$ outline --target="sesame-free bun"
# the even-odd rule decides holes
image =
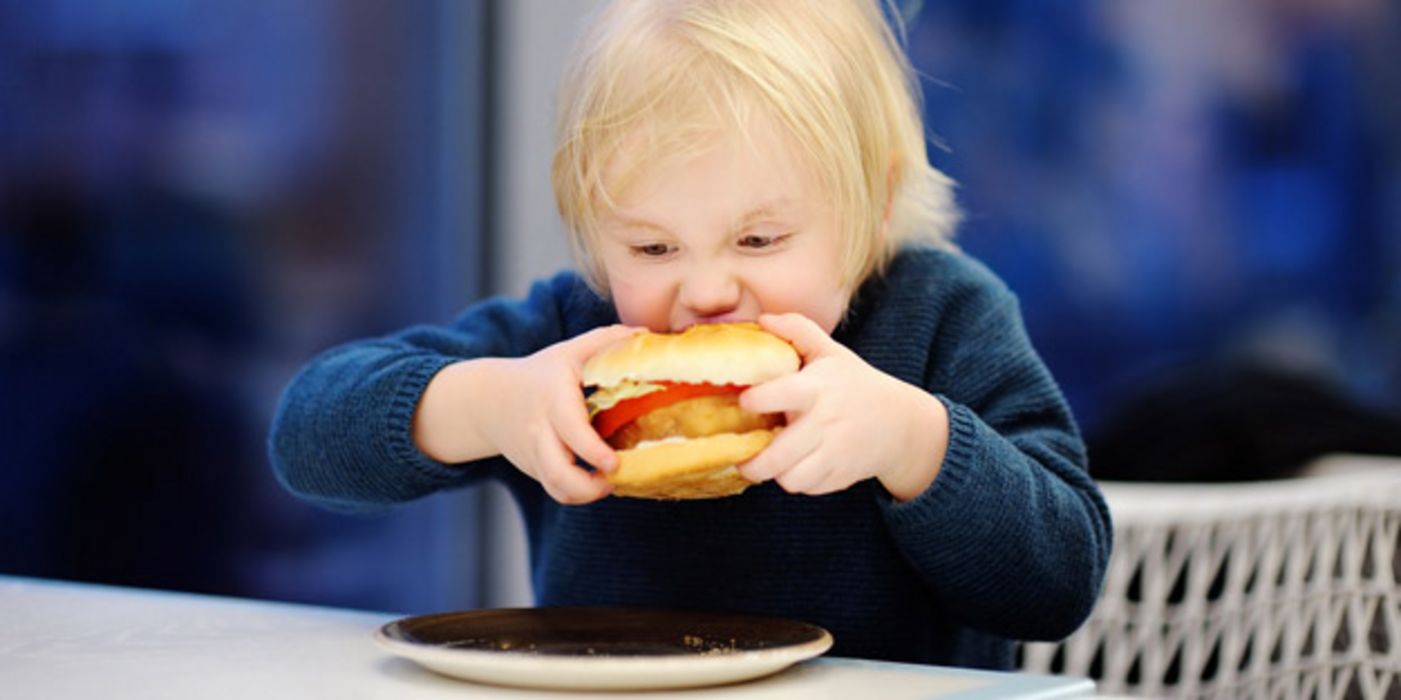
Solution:
[[[735,466],[753,457],[770,443],[783,423],[783,414],[759,416],[742,412],[733,393],[682,399],[639,416],[608,438],[620,458],[616,470],[604,473],[614,487],[614,495],[639,498],[672,499],[716,498],[738,494],[752,484],[741,476]],[[582,384],[611,392],[621,385],[655,382],[750,386],[798,371],[801,359],[788,342],[752,323],[698,324],[676,334],[641,332],[603,349],[587,361],[581,372]]]
[[[775,435],[775,430],[757,430],[745,433],[728,433],[656,444],[620,451],[618,468],[605,476],[614,486],[613,495],[664,500],[714,498],[736,495],[752,484],[741,476],[735,466],[753,456],[769,444]]]
[[[641,332],[606,348],[589,359],[582,369],[582,381],[585,386],[613,386],[625,381],[645,382],[650,381],[748,385],[757,384],[798,370],[800,363],[798,353],[788,342],[763,330],[755,323],[696,324],[677,334]]]

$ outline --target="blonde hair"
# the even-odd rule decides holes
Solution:
[[[552,179],[558,206],[583,273],[595,288],[606,292],[606,281],[599,258],[592,254],[600,220],[620,194],[664,159],[696,153],[719,128],[745,129],[755,108],[776,125],[831,202],[845,245],[842,283],[852,288],[883,267],[901,246],[916,239],[947,246],[959,217],[952,195],[952,180],[928,163],[916,77],[876,0],[616,0],[600,8],[571,55],[560,88]],[[889,202],[889,227],[881,234]]]

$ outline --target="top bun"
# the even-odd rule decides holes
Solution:
[[[697,383],[753,385],[797,371],[800,365],[799,355],[788,342],[762,329],[755,323],[696,324],[679,333],[655,333],[643,331],[607,347],[590,358],[582,369],[582,381],[585,386],[615,386],[624,381],[644,382],[657,381]]]

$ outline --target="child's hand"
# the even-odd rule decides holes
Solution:
[[[936,397],[875,369],[850,350],[836,342],[810,319],[794,313],[759,317],[760,326],[792,343],[804,359],[801,371],[748,389],[740,397],[741,408],[754,413],[785,412],[789,424],[764,451],[739,467],[744,477],[757,482],[772,478],[788,492],[815,495],[831,493],[873,476],[879,478],[891,495],[900,500],[911,500],[931,484],[942,462],[947,443],[948,421],[946,409]]]
[[[618,456],[591,427],[581,388],[580,374],[583,363],[600,348],[635,332],[624,326],[612,326],[598,329],[548,347],[525,358],[496,361],[495,395],[479,397],[478,421],[483,434],[496,449],[521,471],[540,482],[550,497],[563,504],[580,504],[600,500],[613,490],[601,473],[591,473],[575,464],[575,455],[601,470],[615,469]]]
[[[590,503],[608,495],[613,488],[599,472],[591,473],[574,463],[574,454],[599,469],[614,470],[618,457],[590,426],[578,375],[586,360],[602,347],[634,332],[625,326],[607,326],[547,347],[528,357],[469,360],[444,370],[440,389],[430,384],[419,406],[419,442],[429,454],[452,455],[459,461],[500,454],[537,482],[559,503],[572,504]]]

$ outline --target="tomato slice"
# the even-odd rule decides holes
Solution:
[[[592,422],[595,429],[602,438],[606,439],[623,427],[643,414],[662,408],[683,400],[697,397],[741,392],[746,386],[729,384],[723,385],[662,382],[652,382],[668,387],[639,397],[622,400],[612,407],[596,414]]]

